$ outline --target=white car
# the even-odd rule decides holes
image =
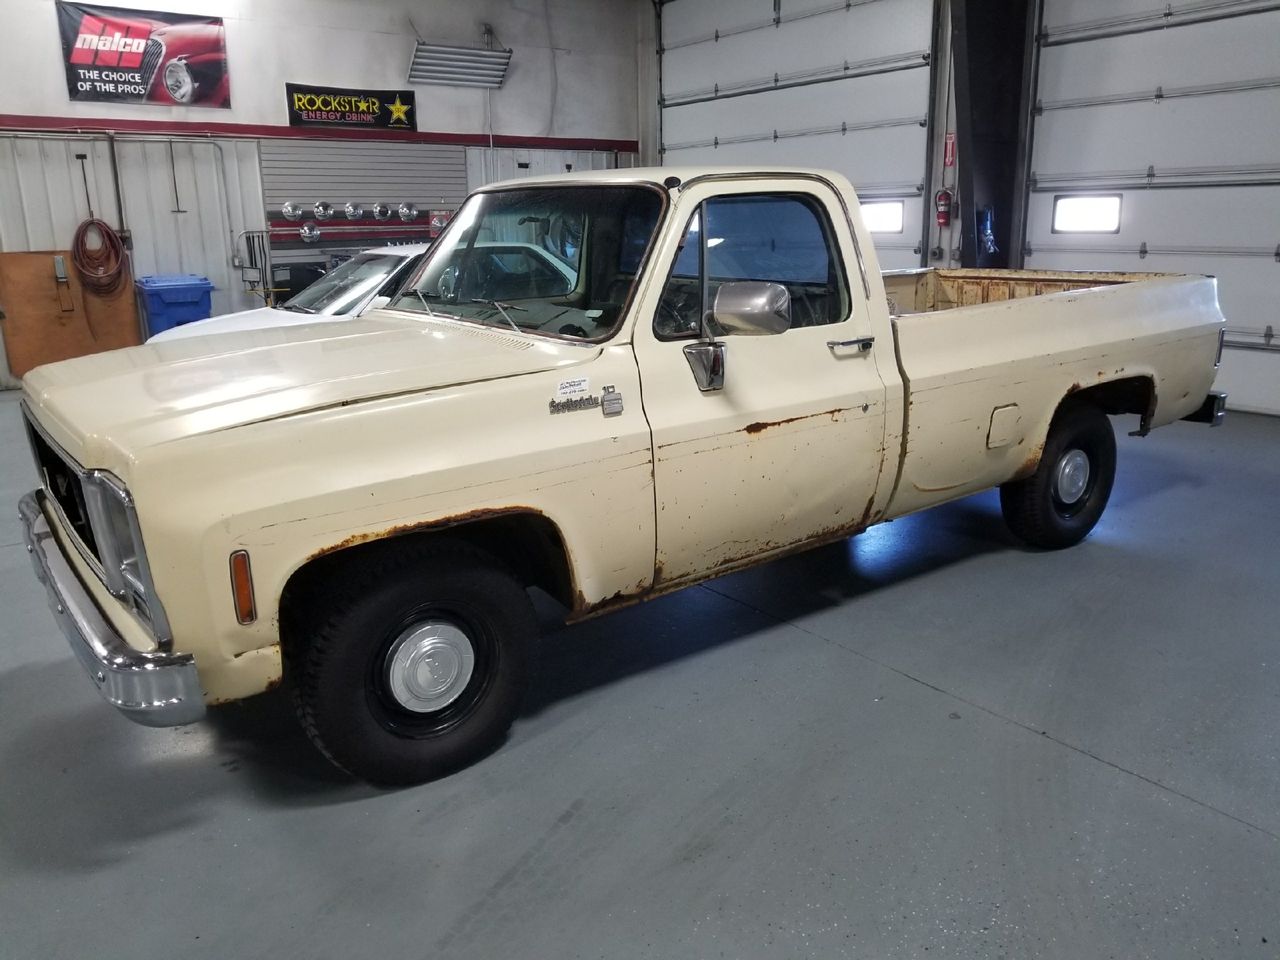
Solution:
[[[408,244],[370,249],[337,266],[279,307],[263,307],[187,323],[155,334],[146,341],[152,343],[223,333],[346,320],[387,304],[414,269],[431,244]],[[570,291],[576,283],[576,274],[562,260],[534,244],[519,242],[483,241],[473,246],[484,255],[472,262],[469,269],[485,275],[500,299],[518,299],[530,289],[550,289],[561,285]]]
[[[412,271],[431,244],[407,244],[370,249],[360,253],[334,268],[289,300],[277,307],[264,307],[232,313],[180,325],[153,335],[147,342],[152,343],[222,333],[345,320],[385,303]]]

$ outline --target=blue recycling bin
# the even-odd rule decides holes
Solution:
[[[144,326],[148,337],[186,323],[207,318],[211,315],[211,292],[214,286],[207,277],[189,274],[145,276],[137,279],[135,284],[142,309]]]

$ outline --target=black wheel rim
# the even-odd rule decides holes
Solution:
[[[476,610],[461,602],[431,602],[419,605],[408,611],[388,628],[369,661],[366,686],[370,711],[381,727],[398,736],[413,739],[429,739],[446,735],[466,722],[482,704],[492,686],[499,659],[499,647],[495,634]],[[465,633],[471,644],[474,660],[470,677],[462,691],[441,709],[422,712],[408,709],[400,703],[392,688],[390,655],[398,640],[416,625],[431,621],[452,624]]]

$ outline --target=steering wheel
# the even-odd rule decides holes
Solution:
[[[659,300],[658,308],[659,328],[664,335],[675,336],[698,332],[699,325],[696,318],[690,316],[681,308],[687,305],[683,296],[681,296],[679,305],[665,295]]]

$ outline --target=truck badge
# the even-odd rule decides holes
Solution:
[[[605,417],[610,417],[620,415],[623,411],[623,402],[622,395],[617,391],[613,385],[607,385],[603,387],[601,400],[602,412]]]
[[[549,401],[549,413],[557,414],[595,408],[601,405],[600,397],[592,395],[560,400],[553,399]]]

